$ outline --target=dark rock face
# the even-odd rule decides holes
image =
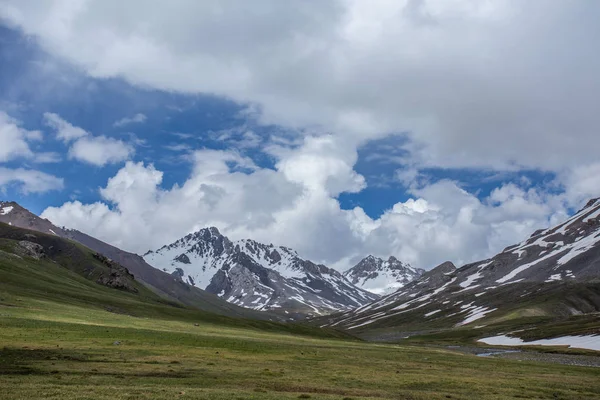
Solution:
[[[362,290],[351,283],[338,271],[300,258],[296,252],[286,247],[262,244],[253,240],[244,240],[232,242],[215,228],[206,228],[189,235],[157,250],[146,253],[145,259],[157,268],[163,269],[179,276],[188,276],[195,285],[219,296],[234,304],[258,310],[270,310],[318,314],[347,309],[359,306],[378,297],[373,294]]]
[[[138,289],[133,286],[134,276],[124,267],[113,261],[101,254],[96,253],[92,256],[109,268],[109,272],[105,273],[102,273],[96,281],[98,283],[105,286],[134,293],[138,293]]]
[[[179,262],[183,264],[189,264],[191,263],[187,255],[183,254],[181,254],[175,259]]]
[[[170,274],[179,280],[182,281],[185,275],[184,271],[180,268],[177,268]]]

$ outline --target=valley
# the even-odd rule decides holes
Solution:
[[[229,277],[236,268],[246,273],[246,280],[229,280],[228,293],[235,293],[245,281],[248,296],[256,282],[272,289],[265,304],[284,303],[287,293],[276,284],[324,297],[309,283],[335,275],[331,289],[341,282],[356,293],[367,293],[335,271],[299,258],[292,250],[272,269],[258,263],[273,257],[274,247],[246,241],[235,245],[213,228],[188,236],[184,246],[172,245],[156,252],[164,254],[174,271],[154,269],[137,255],[127,253],[84,234],[50,225],[14,203],[0,218],[14,217],[8,224],[0,222],[0,382],[4,398],[80,398],[80,393],[90,393],[89,398],[307,399],[479,399],[536,398],[591,399],[600,397],[600,357],[595,347],[600,329],[599,299],[600,285],[596,270],[596,220],[600,203],[595,200],[565,223],[542,232],[488,260],[458,268],[449,262],[428,271],[417,271],[399,262],[366,257],[352,275],[367,277],[380,267],[396,264],[395,271],[416,272],[413,280],[399,282],[397,291],[356,304],[293,320],[273,307],[239,307],[250,297],[238,296],[239,305],[220,294],[224,287],[205,291],[173,272],[199,258],[203,266]],[[242,243],[254,257],[238,250]],[[563,243],[553,246],[550,237]],[[112,254],[110,259],[96,249]],[[519,275],[527,269],[527,280]],[[207,286],[216,284],[213,276]],[[561,279],[547,279],[560,274]]]

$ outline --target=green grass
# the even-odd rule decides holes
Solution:
[[[141,286],[137,294],[104,287],[85,277],[102,267],[86,257],[85,249],[70,249],[73,253],[59,261],[49,258],[38,260],[10,255],[15,243],[7,239],[0,241],[0,326],[0,399],[227,399],[495,399],[518,398],[547,399],[594,399],[600,397],[600,369],[477,357],[424,346],[420,342],[413,345],[374,344],[360,341],[339,332],[301,325],[228,318],[167,302]]]
[[[325,399],[481,399],[536,398],[591,399],[600,397],[600,369],[480,358],[419,346],[382,345],[335,339],[325,339],[203,322],[198,327],[186,320],[142,318],[51,302],[17,298],[18,307],[0,307],[0,385],[3,399],[57,398],[142,399],[202,398],[211,399],[285,399],[302,398]]]

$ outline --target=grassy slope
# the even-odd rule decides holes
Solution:
[[[2,252],[0,258],[0,398],[8,399],[58,398],[151,399],[197,398],[216,399],[283,399],[302,398],[325,399],[441,399],[450,398],[473,399],[536,398],[591,399],[600,397],[600,369],[481,358],[416,346],[380,345],[336,338],[337,333],[299,326],[233,319],[166,304],[150,292],[128,293],[104,287],[82,277],[79,267],[96,261],[83,257],[81,265],[71,264],[69,270],[47,259],[38,261],[26,257],[20,258]],[[9,240],[2,240],[0,247],[7,251],[16,244]],[[72,255],[63,261],[67,264],[78,257]]]

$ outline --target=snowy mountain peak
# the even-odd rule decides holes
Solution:
[[[363,259],[352,268],[344,272],[344,276],[354,284],[364,289],[376,294],[382,295],[391,293],[395,291],[422,275],[423,270],[413,268],[408,264],[402,262],[392,255],[386,260],[370,255]]]
[[[317,314],[356,307],[378,297],[353,285],[340,273],[323,265],[319,265],[303,259],[293,250],[287,247],[261,243],[251,239],[232,241],[222,234],[215,228],[203,228],[155,251],[150,251],[144,255],[145,261],[157,268],[169,273],[180,280],[215,294],[235,304],[259,310],[291,310],[300,312]]]

